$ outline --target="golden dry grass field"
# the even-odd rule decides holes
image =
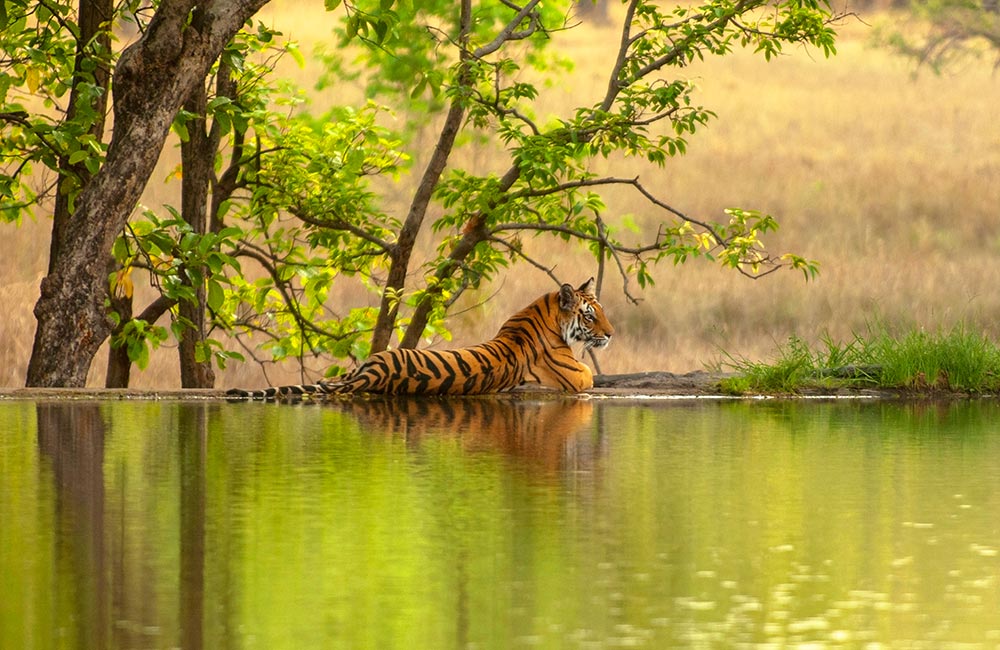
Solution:
[[[812,342],[825,333],[844,339],[873,321],[932,329],[962,321],[996,339],[1000,333],[1000,118],[1000,81],[986,58],[938,76],[871,44],[872,28],[856,21],[843,24],[836,58],[793,48],[769,63],[746,52],[704,62],[679,71],[699,85],[697,99],[719,117],[689,140],[689,153],[658,170],[629,162],[604,163],[609,174],[639,175],[673,206],[696,218],[721,220],[724,207],[756,208],[776,216],[782,228],[768,240],[771,251],[793,251],[821,262],[820,277],[807,283],[799,273],[783,272],[755,281],[697,259],[677,268],[667,263],[656,271],[657,286],[642,293],[639,307],[625,304],[613,275],[605,283],[603,301],[619,333],[610,348],[599,355],[602,372],[685,371],[717,363],[723,350],[754,359],[768,359],[778,344],[794,333]],[[47,260],[47,218],[17,227],[5,224],[0,263],[0,298],[7,314],[0,322],[0,387],[23,385],[34,326],[32,309]],[[562,51],[575,61],[575,70],[542,92],[540,115],[574,104],[590,104],[603,90],[615,31],[585,25],[567,35]],[[543,274],[522,264],[479,297],[498,291],[497,297],[452,319],[455,346],[491,337],[504,318],[553,286]],[[333,18],[288,2],[262,15],[309,50],[311,43],[328,38]],[[132,375],[135,387],[176,387],[179,382],[174,350],[160,350],[146,371]],[[550,244],[544,257],[558,261],[556,273],[567,280],[584,280],[596,270],[586,257]],[[178,155],[168,144],[161,169],[152,179],[145,204],[177,203],[173,188],[161,184]],[[609,220],[625,211],[648,223],[657,218],[644,203],[625,193],[608,195]],[[248,363],[220,374],[220,387],[263,383],[260,368]],[[490,154],[480,152],[458,162],[474,169],[489,165]],[[271,382],[298,380],[297,370],[288,367],[268,373]],[[103,383],[104,354],[96,359],[89,383]],[[314,100],[320,104],[357,93],[340,88]],[[292,73],[305,82],[318,72],[309,67]],[[892,20],[891,16],[865,16],[869,25]],[[355,292],[346,292],[343,300],[375,299]]]

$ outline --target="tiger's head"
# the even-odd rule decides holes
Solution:
[[[615,330],[608,320],[601,305],[598,301],[594,292],[595,280],[591,278],[577,289],[568,284],[562,284],[558,296],[560,329],[567,344],[572,345],[577,342],[582,342],[585,350],[607,347]]]

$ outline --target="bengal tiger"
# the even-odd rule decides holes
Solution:
[[[471,347],[449,350],[395,349],[376,353],[349,374],[310,385],[283,386],[251,391],[232,389],[226,395],[237,398],[276,399],[351,393],[468,395],[507,391],[525,384],[534,384],[567,392],[579,392],[593,387],[593,374],[588,366],[576,359],[571,345],[582,343],[584,351],[608,346],[614,331],[594,293],[594,278],[577,288],[565,283],[556,291],[542,296],[507,320],[493,339]]]

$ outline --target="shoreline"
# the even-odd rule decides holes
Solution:
[[[737,395],[724,393],[719,387],[719,382],[733,373],[718,373],[698,370],[685,373],[658,371],[617,375],[599,375],[595,377],[595,388],[577,395],[527,388],[504,393],[470,396],[450,396],[456,398],[551,399],[557,397],[570,397],[612,399],[668,400],[701,399],[736,400],[771,399],[850,399],[925,400],[995,398],[996,394],[976,394],[942,390],[883,388],[824,388],[808,389],[795,393],[752,393]],[[244,401],[230,399],[223,389],[118,389],[96,388],[0,388],[0,400],[9,401],[47,400],[56,401],[126,400],[145,401]]]

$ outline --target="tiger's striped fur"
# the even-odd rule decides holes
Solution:
[[[585,350],[607,347],[614,331],[594,293],[594,281],[592,277],[577,289],[566,283],[557,291],[544,295],[506,321],[493,339],[471,347],[442,351],[432,350],[400,349],[378,352],[345,376],[309,385],[273,387],[258,391],[230,390],[227,394],[232,397],[259,399],[277,399],[329,394],[357,393],[466,395],[507,391],[524,384],[536,384],[567,392],[579,392],[593,387],[593,376],[590,368],[576,359],[571,344],[582,343]]]

